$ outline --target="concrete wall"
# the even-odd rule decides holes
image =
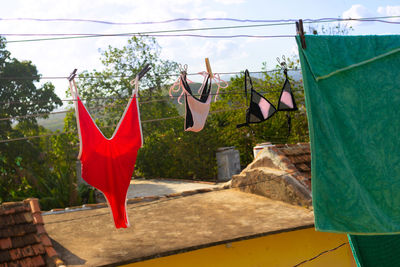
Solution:
[[[307,259],[314,257],[322,252],[338,246],[343,243],[348,242],[347,235],[321,232],[316,232],[313,227],[306,229],[277,234],[215,246],[184,253],[149,260],[126,265],[124,266],[141,267],[163,267],[172,266],[176,267],[225,266],[235,267],[258,266],[283,267],[293,266]],[[325,253],[314,260],[300,265],[306,267],[318,267],[322,266],[327,267],[356,267],[352,255],[349,245],[347,244],[331,252]]]

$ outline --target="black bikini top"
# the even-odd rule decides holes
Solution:
[[[276,109],[274,105],[259,93],[254,90],[251,78],[247,69],[245,71],[245,83],[244,90],[245,88],[246,103],[247,101],[247,80],[249,80],[251,93],[250,104],[246,112],[246,123],[238,124],[237,127],[238,128],[245,126],[249,126],[249,124],[254,123],[260,123],[267,120],[273,116],[277,111],[293,111],[297,110],[297,107],[295,101],[287,75],[287,70],[285,69],[284,71],[286,79],[278,102],[278,109]]]

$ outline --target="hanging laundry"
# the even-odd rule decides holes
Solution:
[[[349,241],[354,258],[356,263],[358,267],[391,267],[400,265],[400,235],[375,235],[371,236],[367,235],[348,235]]]
[[[184,96],[185,102],[185,119],[184,130],[187,131],[199,132],[203,129],[207,118],[209,113],[211,101],[211,92],[212,80],[215,80],[217,85],[217,91],[215,97],[215,102],[220,89],[221,88],[225,88],[229,85],[224,81],[222,80],[218,74],[214,74],[212,78],[210,76],[207,72],[200,72],[199,74],[205,77],[201,86],[198,91],[199,98],[194,95],[192,90],[189,84],[193,82],[187,79],[187,65],[185,65],[181,72],[181,74],[177,80],[170,88],[169,93],[172,98],[172,92],[177,92],[182,91],[178,99],[178,103],[182,104],[180,100],[182,96]],[[226,85],[220,85],[224,83]]]
[[[400,232],[400,145],[400,71],[400,35],[374,36],[309,36],[305,36],[306,49],[302,49],[300,37],[296,39],[298,45],[303,77],[312,154],[312,190],[316,229],[322,231],[358,234],[391,234]]]
[[[277,111],[273,104],[260,94],[254,90],[251,78],[248,70],[246,68],[245,73],[245,79],[244,86],[246,101],[247,103],[247,84],[249,81],[250,85],[251,95],[250,100],[250,104],[246,112],[246,122],[242,124],[237,125],[237,129],[244,126],[249,126],[249,124],[254,123],[260,123],[272,117],[275,113]]]
[[[139,82],[139,75],[135,80],[135,89],[117,126],[111,138],[107,140],[93,120],[91,116],[79,97],[78,91],[74,80],[70,81],[71,94],[75,100],[75,106],[78,129],[80,141],[80,152],[78,157],[82,164],[82,178],[89,184],[101,191],[105,196],[111,209],[116,228],[125,228],[129,226],[129,222],[126,212],[126,199],[128,189],[134,169],[138,150],[142,146],[143,142],[138,103],[137,98]]]
[[[284,68],[285,81],[279,98],[278,105],[278,111],[296,111],[298,110],[293,93],[292,93],[290,81],[289,81],[287,73],[287,68]]]
[[[205,76],[202,85],[199,90],[200,99],[194,96],[190,87],[186,79],[186,72],[181,74],[181,82],[182,82],[185,99],[185,122],[184,127],[185,131],[189,131],[198,132],[202,130],[205,124],[209,112],[211,100],[211,94],[210,96],[211,88],[211,84],[210,75]]]

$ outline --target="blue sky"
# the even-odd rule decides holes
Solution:
[[[132,22],[155,21],[178,18],[219,17],[226,17],[242,19],[296,19],[301,18],[348,17],[356,18],[361,17],[400,15],[400,1],[363,1],[357,2],[350,0],[322,1],[312,0],[294,1],[208,0],[98,0],[94,1],[70,0],[8,0],[3,2],[0,11],[0,18],[30,17],[35,18],[73,18],[106,20],[118,22]],[[176,38],[157,38],[162,48],[162,57],[184,64],[188,64],[190,73],[205,70],[204,58],[209,57],[214,72],[242,71],[247,68],[251,71],[260,70],[264,61],[270,69],[275,67],[275,58],[282,55],[290,56],[295,54],[297,49],[293,38],[255,39],[246,38],[226,39],[206,39],[182,37]],[[127,37],[108,37],[71,40],[8,44],[7,49],[11,51],[13,56],[21,60],[31,60],[44,76],[66,76],[76,67],[79,71],[97,69],[101,69],[99,49],[105,49],[108,45],[121,47],[126,43]],[[0,34],[9,33],[107,33],[132,32],[235,25],[240,23],[226,22],[179,22],[166,24],[118,26],[87,23],[6,21],[0,21]],[[215,35],[247,34],[262,35],[295,35],[295,25],[288,26],[266,27],[251,29],[207,31],[197,33]],[[354,30],[351,34],[400,34],[400,25],[392,25],[374,22],[352,23]],[[53,81],[56,87],[56,91],[62,98],[67,87],[67,81]],[[25,37],[8,37],[7,40],[17,40]]]

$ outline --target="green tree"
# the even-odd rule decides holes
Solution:
[[[135,37],[128,40],[128,44],[122,48],[116,48],[109,46],[102,54],[101,61],[105,68],[101,71],[95,70],[91,72],[85,71],[78,81],[79,92],[82,99],[85,99],[86,103],[99,126],[106,127],[102,129],[107,137],[111,136],[120,118],[134,87],[130,83],[145,64],[150,64],[151,70],[140,80],[140,101],[141,119],[144,120],[178,115],[177,111],[174,106],[168,98],[160,101],[160,97],[166,95],[167,89],[165,86],[170,80],[169,73],[176,73],[178,68],[178,64],[172,61],[160,59],[161,48],[154,38],[146,37]],[[145,135],[170,128],[174,123],[170,121],[162,121],[153,123],[143,124],[143,131]]]
[[[7,77],[40,77],[36,68],[30,61],[20,61],[11,57],[10,52],[6,50],[5,39],[0,37],[0,98],[2,102],[0,106],[0,118],[23,116],[36,113],[48,113],[63,103],[54,92],[54,86],[48,82],[38,87],[39,78],[29,79],[10,79]],[[39,139],[32,139],[13,142],[0,143],[0,201],[13,200],[24,198],[35,192],[34,188],[40,178],[46,175],[47,169],[46,156],[42,149],[43,141]],[[37,117],[19,117],[12,120],[0,120],[0,139],[9,139],[21,137],[28,135],[38,135],[47,132],[37,124]]]
[[[249,91],[247,97],[247,103],[244,94],[244,74],[232,78],[230,82],[230,86],[224,90],[220,97],[219,101],[212,105],[212,110],[230,109],[243,107],[242,109],[238,109],[223,113],[218,113],[211,117],[208,123],[218,129],[217,137],[219,138],[219,144],[226,146],[234,146],[240,151],[241,159],[241,165],[244,167],[250,163],[253,159],[253,147],[258,143],[264,142],[279,143],[291,143],[304,142],[308,141],[308,130],[304,99],[304,94],[301,80],[299,78],[300,74],[297,70],[300,63],[296,60],[292,60],[288,59],[288,67],[296,71],[289,71],[289,78],[299,111],[293,112],[278,112],[265,122],[258,124],[253,124],[249,127],[236,128],[237,125],[245,122],[245,108],[247,108],[250,98]],[[285,79],[283,71],[275,71],[271,72],[264,72],[262,76],[252,77],[253,85],[254,89],[263,94],[276,108]],[[263,63],[263,69],[266,70],[266,63]],[[290,75],[296,74],[296,80]],[[290,126],[288,117],[290,115]]]

